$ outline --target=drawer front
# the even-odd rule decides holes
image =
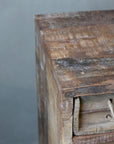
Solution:
[[[109,94],[105,95],[100,95],[86,96],[82,97],[74,98],[74,108],[73,129],[74,135],[78,136],[85,135],[95,134],[104,133],[114,132],[114,109],[113,111],[114,103],[114,95],[112,94]]]

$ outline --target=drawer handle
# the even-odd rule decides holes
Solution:
[[[114,110],[112,102],[112,99],[110,99],[108,100],[108,104],[111,114],[111,115],[109,114],[105,117],[111,120],[114,120]]]

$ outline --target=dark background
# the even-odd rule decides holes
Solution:
[[[38,144],[37,113],[37,102],[36,89],[35,58],[35,48],[34,15],[39,14],[61,12],[93,10],[99,10],[114,9],[114,0],[0,0],[0,144]]]

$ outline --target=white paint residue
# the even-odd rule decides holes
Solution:
[[[68,105],[69,105],[68,101],[66,101],[66,109],[68,112]]]
[[[42,31],[40,31],[40,34],[43,35],[45,33]]]
[[[60,105],[62,109],[63,107],[62,103],[61,105]]]
[[[64,45],[63,49],[66,50],[65,46]]]
[[[69,38],[72,39],[73,39],[72,33],[71,35],[69,32]]]
[[[41,69],[44,70],[44,67],[42,62],[40,62]]]

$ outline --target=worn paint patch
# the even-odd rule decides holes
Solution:
[[[114,58],[103,58],[97,59],[93,58],[77,59],[78,60],[71,58],[63,58],[65,59],[60,59],[56,60],[56,64],[59,65],[62,69],[62,67],[65,68],[72,69],[70,70],[76,69],[82,71],[86,70],[92,67],[92,66],[96,66],[97,64],[97,66],[103,68],[101,67],[106,68],[107,66],[110,67],[114,66]]]

